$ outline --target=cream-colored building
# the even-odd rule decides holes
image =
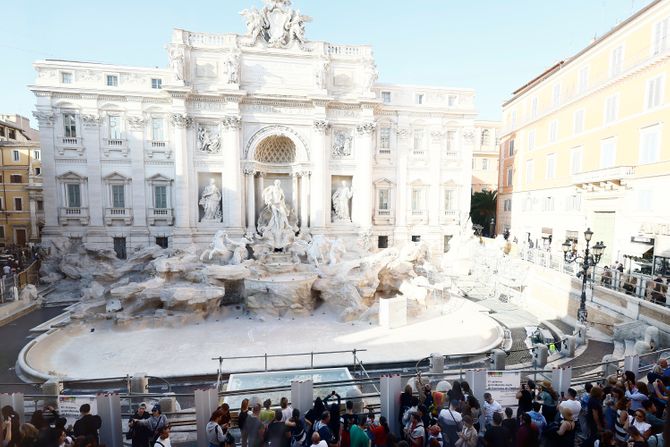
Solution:
[[[40,241],[40,229],[43,222],[43,211],[41,173],[41,152],[38,137],[38,132],[30,128],[28,119],[19,115],[0,115],[0,247],[21,246]]]
[[[647,257],[650,261],[643,270],[650,270],[652,254],[657,260],[656,271],[666,274],[670,253],[670,214],[665,195],[670,188],[670,134],[666,122],[670,117],[670,104],[668,100],[668,81],[670,77],[670,1],[654,1],[571,58],[561,61],[517,90],[503,106],[503,129],[501,139],[500,183],[505,189],[498,206],[501,217],[498,231],[503,231],[508,218],[512,234],[522,242],[530,239],[535,245],[545,246],[544,240],[551,241],[551,249],[560,251],[560,244],[567,239],[579,238],[588,226],[595,232],[594,239],[606,243],[605,262],[623,261],[624,256]]]
[[[475,122],[475,141],[473,147],[472,172],[472,192],[479,192],[483,190],[493,191],[498,189],[498,154],[497,140],[500,130],[500,122],[496,121],[480,120]]]

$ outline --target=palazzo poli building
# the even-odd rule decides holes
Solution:
[[[31,88],[36,96],[35,118],[39,121],[43,163],[45,224],[42,239],[78,238],[92,248],[114,248],[122,258],[126,251],[152,243],[174,247],[209,244],[215,231],[222,229],[232,236],[254,233],[263,204],[262,190],[279,180],[292,220],[301,231],[349,238],[372,235],[372,244],[382,247],[409,240],[427,241],[436,253],[467,218],[470,205],[472,149],[481,132],[475,126],[474,90],[468,89],[380,84],[371,46],[341,45],[305,40],[305,24],[312,19],[293,9],[289,0],[266,0],[263,9],[242,10],[248,29],[246,35],[201,33],[175,29],[168,47],[169,70],[55,60],[36,61],[37,80]],[[337,192],[338,208],[333,208],[333,197]]]
[[[605,262],[624,261],[624,256],[647,260],[640,263],[644,272],[651,273],[653,256],[656,273],[668,274],[668,259],[670,255],[670,209],[667,205],[667,195],[670,190],[670,109],[668,82],[670,78],[670,1],[654,1],[574,56],[557,64],[519,88],[503,107],[503,128],[501,137],[498,208],[498,233],[508,229],[520,243],[529,240],[543,248],[546,240],[554,251],[567,239],[577,240],[588,226],[594,231],[594,239],[606,243]]]

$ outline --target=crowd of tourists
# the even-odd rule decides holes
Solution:
[[[317,396],[311,408],[304,412],[293,408],[286,397],[282,397],[276,409],[270,399],[244,399],[239,410],[233,413],[228,404],[222,403],[212,414],[205,428],[208,447],[299,447],[609,447],[663,447],[670,434],[670,371],[667,360],[660,360],[644,380],[636,380],[635,374],[629,371],[610,377],[598,384],[587,383],[581,393],[570,387],[566,393],[557,393],[550,382],[526,380],[516,394],[516,411],[511,407],[504,408],[490,393],[485,393],[480,403],[466,381],[440,382],[435,390],[418,375],[414,386],[408,385],[398,398],[397,430],[391,430],[387,419],[371,410],[355,412],[353,400],[347,400],[343,408],[341,397],[334,391],[323,398]],[[28,423],[22,423],[10,405],[2,408],[2,447],[99,447],[100,417],[90,413],[90,406],[86,404],[80,407],[81,416],[72,427],[66,427],[66,421],[51,405],[36,411]],[[128,422],[126,437],[134,447],[171,447],[170,423],[157,404],[148,411],[146,404],[140,404]]]

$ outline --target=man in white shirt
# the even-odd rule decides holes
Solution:
[[[496,401],[492,397],[491,393],[485,393],[484,396],[483,412],[485,419],[485,426],[491,426],[493,421],[493,415],[500,412],[501,416],[504,412],[502,406]]]
[[[581,411],[581,404],[576,398],[578,393],[573,388],[569,388],[567,394],[566,398],[559,404],[559,408],[565,408],[569,409],[572,415],[573,421],[577,419]]]
[[[328,447],[328,445],[325,440],[321,440],[320,437],[319,433],[315,431],[312,435],[311,439],[312,441],[311,447]]]

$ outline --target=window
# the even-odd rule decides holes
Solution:
[[[41,151],[39,150],[34,150],[33,153],[33,158],[36,160],[40,160],[41,158]]]
[[[14,174],[10,175],[10,183],[13,183],[18,184],[22,183],[22,176],[17,174]]]
[[[14,206],[16,211],[22,211],[22,198],[18,197],[15,197],[14,200]]]
[[[600,154],[600,169],[609,168],[615,166],[616,160],[616,140],[613,138],[609,138],[601,141]]]
[[[411,195],[411,209],[413,213],[422,213],[423,209],[423,188],[412,188]]]
[[[556,84],[553,86],[552,95],[552,103],[554,107],[558,106],[560,103],[561,88],[560,84]]]
[[[654,125],[640,130],[640,145],[639,160],[640,164],[654,163],[659,161],[660,143],[660,129],[659,125]]]
[[[578,91],[579,93],[583,93],[587,90],[588,86],[588,74],[589,72],[588,67],[583,67],[579,70],[578,77]]]
[[[453,107],[457,105],[458,101],[458,96],[454,95],[449,95],[448,98],[448,105],[449,107]]]
[[[66,197],[67,203],[67,207],[72,208],[81,208],[81,203],[80,184],[67,184],[66,191],[67,196]]]
[[[444,235],[443,238],[443,250],[445,253],[448,252],[450,247],[449,246],[450,240],[452,239],[453,235]]]
[[[558,135],[558,121],[556,120],[552,120],[549,125],[548,139],[550,143],[556,142]]]
[[[0,210],[5,210],[4,205],[3,199],[4,198],[0,197]]]
[[[618,112],[618,95],[614,94],[606,98],[605,104],[604,119],[604,123],[610,123],[616,120]]]
[[[613,77],[617,75],[622,71],[623,63],[623,47],[621,45],[612,50],[610,57],[610,77]]]
[[[638,190],[638,211],[652,211],[652,190]]]
[[[382,97],[382,102],[385,104],[389,104],[391,101],[391,92],[386,91],[382,91],[381,93]]]
[[[662,98],[663,76],[658,76],[647,81],[646,85],[645,104],[645,108],[648,109],[658,107],[661,103]]]
[[[0,127],[0,136],[5,136],[5,127],[1,126]]]
[[[581,195],[577,194],[569,195],[566,199],[566,211],[580,211],[581,207]]]
[[[12,140],[16,139],[16,130],[14,129],[9,129],[8,136],[8,138]]]
[[[126,259],[127,254],[126,253],[126,238],[124,237],[115,237],[114,236],[113,241],[114,250],[118,259]]]
[[[533,97],[532,99],[531,97],[530,110],[530,115],[532,119],[536,118],[538,114],[538,99],[537,97]]]
[[[118,76],[116,75],[106,75],[106,85],[108,86],[117,87],[118,85]]]
[[[411,237],[411,241],[414,242],[420,242],[421,240],[421,236],[419,235],[412,235]]]
[[[483,158],[482,161],[482,170],[488,170],[488,161],[490,161],[486,158]]]
[[[531,151],[535,149],[535,138],[536,134],[535,130],[532,130],[528,132],[528,150]]]
[[[383,211],[388,211],[389,209],[389,190],[387,189],[380,189],[378,192],[378,210]]]
[[[161,248],[166,249],[168,248],[168,237],[163,237],[156,237],[155,240],[156,245],[160,246]]]
[[[513,169],[510,167],[508,167],[506,173],[506,185],[507,187],[511,187],[513,183]]]
[[[482,146],[487,146],[491,144],[491,133],[489,129],[483,129],[481,133],[481,137],[480,141]]]
[[[61,72],[61,83],[64,84],[72,84],[73,78],[73,76],[71,72]]]
[[[154,188],[154,208],[159,209],[168,209],[167,200],[167,186],[163,185],[155,185]]]
[[[112,201],[112,208],[125,208],[125,189],[124,185],[111,185]]]
[[[527,160],[526,163],[526,183],[530,183],[533,181],[534,171],[534,164],[533,160]]]
[[[583,152],[582,147],[576,147],[571,150],[570,173],[574,175],[582,171],[582,162]]]
[[[163,119],[155,117],[151,119],[152,131],[152,141],[164,141],[163,123]]]
[[[108,116],[109,134],[109,139],[114,140],[118,140],[122,138],[121,131],[121,121],[120,116],[116,115]]]
[[[450,130],[448,132],[447,130],[446,144],[447,152],[456,152],[456,131]]]
[[[423,104],[424,98],[424,94],[416,94],[416,104],[420,105]]]
[[[414,130],[414,143],[413,150],[415,155],[418,155],[423,154],[424,150],[424,130],[422,129],[418,129]]]
[[[77,136],[76,121],[74,113],[65,113],[63,116],[65,136],[67,138],[76,138]]]
[[[514,139],[511,139],[509,143],[509,155],[510,157],[514,155]]]
[[[40,167],[36,167],[35,169],[34,167],[34,173],[36,176],[40,176],[41,174],[41,169]]]
[[[444,210],[447,211],[451,211],[456,209],[455,204],[455,191],[452,189],[445,189],[444,192]]]
[[[161,89],[162,87],[162,79],[156,78],[152,78],[151,81],[151,88],[154,89]]]
[[[391,129],[388,127],[384,127],[380,128],[380,149],[389,149],[390,147],[390,139]]]
[[[545,197],[543,200],[543,211],[554,211],[554,198],[550,196],[549,197]]]
[[[548,154],[546,160],[546,179],[554,179],[556,175],[556,155],[557,154],[553,153],[552,154]]]
[[[504,212],[505,211],[512,211],[512,203],[511,199],[505,199],[503,203]]]
[[[573,115],[573,130],[574,134],[578,134],[584,131],[584,109],[580,109],[580,110],[575,111]]]
[[[653,33],[652,54],[656,55],[662,52],[668,48],[668,30],[669,26],[670,18],[666,18],[661,21],[655,24]]]
[[[388,248],[388,236],[378,236],[378,248]]]
[[[39,200],[37,202],[36,200],[37,211],[44,211],[43,202],[44,201]]]
[[[0,226],[0,238],[4,238],[5,236],[4,226]]]
[[[12,160],[16,162],[18,162],[20,159],[20,152],[17,150],[13,150],[12,153]]]

